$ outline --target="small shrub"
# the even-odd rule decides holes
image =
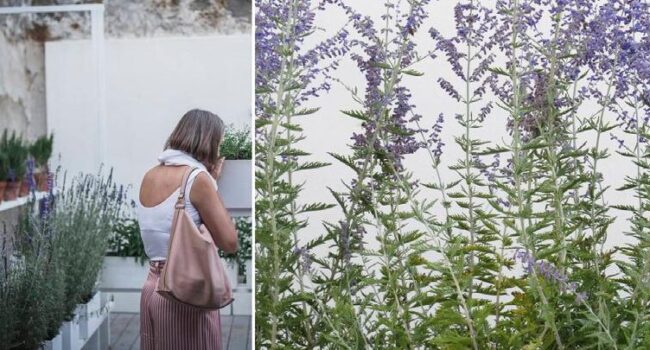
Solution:
[[[239,129],[235,129],[232,125],[227,128],[220,150],[220,155],[229,160],[233,160],[252,159],[252,145],[250,133],[250,129],[247,127]]]
[[[53,136],[52,134],[49,136],[46,135],[38,138],[29,148],[29,152],[35,161],[36,162],[36,166],[42,169],[47,166],[47,163],[50,158],[52,154],[53,148]]]
[[[8,157],[1,145],[0,148],[0,181],[6,181],[8,176],[8,172],[9,166],[8,161]]]
[[[220,250],[219,252],[220,256],[230,264],[238,264],[240,276],[246,273],[245,261],[251,259],[252,255],[252,225],[250,217],[239,217],[233,218],[238,234],[238,249],[236,253],[228,254]]]
[[[128,257],[136,257],[141,264],[148,260],[141,237],[140,228],[137,220],[132,218],[125,218],[118,220],[114,227],[112,235],[109,240],[109,256]]]
[[[20,180],[25,176],[26,170],[26,162],[28,154],[28,150],[23,141],[22,137],[18,136],[13,131],[10,138],[7,130],[5,130],[0,141],[0,148],[6,157],[7,171],[6,179],[11,181]]]
[[[56,336],[63,322],[71,319],[78,304],[87,302],[94,293],[104,254],[108,246],[108,239],[114,224],[121,213],[123,190],[113,183],[111,174],[104,176],[100,174],[79,176],[67,186],[64,178],[60,193],[51,193],[37,203],[28,204],[22,213],[14,235],[4,234],[5,239],[2,243],[0,269],[0,349],[35,349],[44,341]],[[11,236],[15,237],[12,242],[6,239]]]

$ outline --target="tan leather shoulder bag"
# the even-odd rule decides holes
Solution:
[[[199,229],[185,209],[186,186],[190,174],[199,168],[193,168],[186,171],[183,178],[175,208],[171,231],[167,258],[158,283],[156,290],[163,297],[200,308],[211,309],[220,309],[230,304],[233,300],[231,287],[216,246],[210,233],[203,224]]]

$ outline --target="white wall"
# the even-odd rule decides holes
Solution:
[[[105,123],[106,159],[99,159],[99,147],[97,143],[98,121],[96,117],[97,102],[95,92],[96,83],[90,41],[59,41],[46,43],[46,70],[48,127],[55,135],[55,157],[60,157],[60,165],[70,173],[96,172],[99,162],[114,168],[116,179],[119,183],[132,185],[137,190],[143,173],[154,165],[167,137],[184,113],[193,108],[202,108],[216,113],[226,122],[241,126],[251,124],[251,35],[221,36],[106,40],[106,92],[107,117]]]
[[[307,138],[301,145],[302,149],[313,154],[309,160],[327,161],[333,164],[323,171],[299,173],[295,182],[305,182],[301,200],[306,203],[318,201],[336,203],[327,188],[344,191],[341,181],[349,182],[353,175],[352,171],[328,155],[329,152],[350,154],[351,134],[362,130],[359,122],[344,115],[339,111],[361,108],[353,100],[349,92],[340,84],[334,82],[332,90],[318,99],[312,100],[310,106],[322,108],[315,114],[301,119]],[[447,168],[465,155],[453,139],[464,131],[453,118],[455,114],[464,113],[464,106],[452,99],[443,92],[436,81],[440,77],[458,83],[442,53],[439,58],[424,60],[414,68],[426,74],[421,77],[406,77],[405,82],[412,91],[417,113],[424,115],[422,125],[429,128],[434,124],[439,114],[444,113],[446,118],[442,135],[445,145],[440,168],[445,183],[453,182],[458,177]],[[604,198],[610,204],[626,203],[633,200],[631,193],[623,194],[614,190],[623,184],[624,176],[636,171],[633,164],[615,154],[615,145],[606,134],[601,141],[601,147],[608,147],[613,157],[599,164],[599,171],[604,173],[605,185],[613,186]],[[434,43],[427,31],[434,25],[444,36],[455,35],[453,1],[437,1],[427,6],[428,18],[414,39],[421,54],[434,49]],[[507,114],[496,106],[483,127],[475,132],[474,136],[487,140],[509,142],[509,137],[505,129]],[[336,222],[342,218],[341,209],[335,208],[309,214],[309,228],[300,237],[306,241],[325,233],[321,221]],[[435,178],[428,155],[424,150],[406,158],[405,165],[422,183],[433,182]],[[362,96],[366,80],[353,61],[346,58],[334,75],[350,87],[357,87]],[[626,214],[612,209],[609,214],[618,218],[611,227],[607,246],[619,244],[627,239],[623,234],[629,226]],[[345,23],[345,18],[338,9],[330,9],[316,17],[316,26],[327,28],[330,35]],[[377,19],[384,13],[383,2],[365,2],[355,1],[351,6]],[[420,196],[429,200],[439,197],[432,191],[423,189]],[[585,116],[595,112],[598,107],[592,104],[582,110]],[[371,232],[367,240],[371,246],[375,243]],[[444,214],[439,204],[435,212],[439,215]],[[616,118],[610,113],[605,117],[612,121]],[[328,33],[319,33],[319,38],[326,37]],[[588,137],[585,141],[594,142]]]

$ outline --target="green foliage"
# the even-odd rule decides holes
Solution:
[[[459,133],[453,140],[462,153],[454,163],[444,164],[429,150],[434,181],[425,185],[386,151],[396,138],[418,134],[394,121],[396,101],[394,90],[423,75],[399,61],[402,53],[395,39],[377,44],[386,62],[369,62],[380,69],[373,94],[358,95],[355,88],[346,86],[359,106],[341,112],[357,124],[373,126],[356,131],[366,142],[355,142],[347,153],[330,155],[352,172],[352,178],[342,179],[342,189],[329,189],[341,213],[336,220],[324,222],[321,236],[299,245],[298,233],[307,226],[306,218],[297,214],[314,209],[329,208],[325,203],[300,207],[302,186],[292,183],[292,172],[310,167],[298,162],[306,153],[298,147],[306,136],[290,117],[299,104],[283,91],[295,85],[292,49],[283,47],[285,69],[276,86],[258,89],[258,102],[267,114],[258,119],[256,190],[257,196],[256,346],[262,348],[385,349],[650,349],[650,206],[650,130],[640,122],[647,111],[641,95],[616,101],[616,75],[567,74],[565,69],[575,64],[573,49],[560,46],[559,14],[546,29],[527,29],[524,25],[505,30],[510,42],[502,67],[490,67],[489,81],[480,78],[487,62],[485,48],[473,47],[478,38],[459,42],[464,51],[453,68],[463,86],[457,92]],[[611,157],[602,140],[623,131],[636,141],[622,146],[618,154],[636,167],[636,174],[628,174],[619,190],[638,202],[613,205],[605,185],[603,162]],[[487,141],[483,119],[474,113],[486,104],[478,92],[488,83],[500,89],[497,103],[507,132]],[[619,209],[630,215],[626,244],[608,249],[607,236],[624,234],[612,230]],[[516,1],[503,3],[497,14],[504,23],[518,23],[523,4]],[[621,126],[606,122],[608,113],[626,117],[636,122]],[[597,96],[596,110],[579,92],[582,88]],[[483,161],[497,156],[509,165],[491,166]],[[439,170],[446,164],[451,182],[443,183]],[[382,33],[394,31],[388,19]],[[525,263],[518,253],[524,252],[530,257]],[[310,270],[303,261],[307,260],[316,266]],[[386,19],[394,7],[388,5]],[[305,252],[323,252],[315,256]]]
[[[231,263],[237,263],[239,267],[239,275],[245,275],[246,269],[246,261],[252,259],[252,223],[250,217],[237,217],[233,219],[238,235],[238,248],[237,252],[230,254],[219,251],[220,256],[228,262]]]
[[[220,148],[220,155],[229,160],[244,160],[252,158],[252,145],[250,129],[247,127],[240,129],[235,129],[231,124],[226,130],[223,141]]]
[[[29,148],[29,152],[36,162],[36,166],[42,168],[46,166],[52,154],[53,148],[53,133],[49,136],[45,135],[38,138]]]
[[[108,248],[108,239],[112,232],[115,222],[121,213],[124,193],[113,181],[112,170],[108,176],[94,175],[84,175],[75,179],[68,187],[64,187],[56,197],[55,206],[51,220],[53,227],[62,243],[59,245],[61,257],[65,257],[63,266],[66,271],[67,301],[73,303],[90,300],[96,289],[97,277],[102,265],[102,258]]]
[[[330,327],[329,320],[320,311],[326,307],[327,300],[319,301],[314,294],[309,292],[306,280],[310,262],[310,250],[316,243],[299,240],[301,231],[307,226],[307,221],[300,215],[332,207],[325,203],[297,203],[303,185],[294,182],[293,176],[300,172],[312,173],[328,165],[327,163],[306,161],[307,152],[300,149],[300,141],[304,138],[299,120],[313,115],[318,109],[301,106],[306,103],[301,96],[309,89],[303,84],[304,74],[297,65],[298,58],[302,54],[295,44],[276,48],[282,67],[278,75],[270,79],[268,86],[257,86],[256,91],[256,156],[255,187],[256,195],[255,218],[255,294],[255,348],[317,348],[332,344],[344,346],[351,340],[342,338]],[[297,2],[286,3],[291,9],[288,23],[277,23],[277,28],[288,41],[297,43],[305,38],[293,36],[293,31],[298,25]]]
[[[111,256],[126,257],[135,257],[142,265],[148,260],[141,237],[140,228],[137,220],[132,218],[125,218],[118,219],[114,225],[112,234],[109,239],[108,251],[107,255]]]
[[[9,164],[9,160],[7,155],[5,152],[4,148],[0,145],[0,181],[6,181],[8,174]]]
[[[14,235],[4,234],[3,248],[0,265],[0,349],[35,349],[44,341],[56,336],[63,322],[71,319],[78,304],[87,302],[94,293],[98,276],[113,224],[120,215],[122,195],[112,180],[112,176],[88,175],[75,178],[67,187],[64,180],[60,191],[25,207]]]
[[[26,162],[28,154],[28,148],[24,143],[22,137],[16,135],[15,131],[9,136],[8,130],[5,129],[0,140],[0,153],[4,153],[6,160],[6,175],[4,179],[10,181],[14,180],[16,181],[20,180],[25,176],[26,170]]]
[[[43,340],[50,339],[56,335],[63,320],[66,315],[61,301],[64,297],[64,273],[57,261],[53,259],[53,249],[52,242],[41,231],[37,231],[31,236],[32,240],[30,247],[21,246],[20,254],[9,256],[7,251],[3,251],[0,269],[1,274],[0,279],[0,349],[35,349]],[[11,243],[5,226],[3,245],[4,249],[11,249]]]

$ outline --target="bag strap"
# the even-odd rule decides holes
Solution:
[[[187,183],[191,174],[199,168],[195,167],[192,167],[194,168],[188,168],[184,174],[182,179],[181,186],[179,190],[179,196],[176,203],[175,208],[178,209],[184,209],[185,207],[185,199]]]

